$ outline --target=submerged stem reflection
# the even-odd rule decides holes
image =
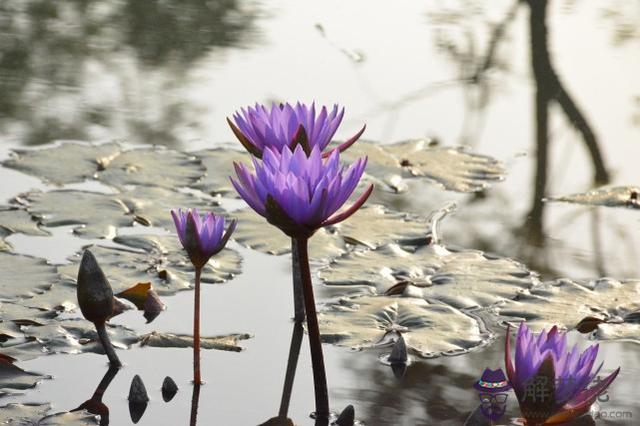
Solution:
[[[105,426],[109,425],[109,409],[102,401],[103,396],[109,386],[119,371],[119,367],[114,366],[110,366],[97,387],[90,399],[84,402],[79,406],[71,411],[76,411],[85,410],[93,414],[101,416],[99,426]]]

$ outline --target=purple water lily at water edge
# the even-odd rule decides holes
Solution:
[[[225,233],[225,218],[221,216],[209,212],[201,216],[196,209],[184,211],[178,209],[171,212],[180,241],[187,252],[190,259],[195,267],[203,267],[211,257],[223,249],[234,230],[236,226],[236,220],[232,221]]]
[[[259,158],[263,156],[265,149],[270,148],[280,152],[283,147],[288,147],[292,150],[298,145],[302,145],[307,155],[316,147],[321,151],[325,150],[331,141],[339,126],[344,116],[344,108],[340,109],[337,104],[329,111],[324,105],[316,115],[315,102],[308,106],[299,102],[294,105],[287,103],[277,105],[273,103],[270,109],[258,104],[241,110],[233,115],[233,121],[227,120],[236,137],[251,154]],[[361,130],[336,148],[342,152],[357,141],[367,126],[363,126]],[[325,157],[329,155],[329,151],[324,153]]]
[[[236,227],[236,220],[232,221],[225,233],[225,218],[209,212],[201,216],[196,209],[184,211],[180,210],[171,211],[179,238],[182,244],[195,268],[194,310],[193,331],[193,351],[194,383],[197,387],[202,383],[200,367],[200,295],[201,273],[203,268],[211,257],[223,249]]]
[[[586,413],[600,394],[604,392],[617,376],[619,372],[619,367],[611,374],[591,387],[588,387],[596,378],[603,364],[594,369],[594,364],[597,357],[599,345],[593,345],[581,352],[575,344],[570,350],[567,346],[567,333],[559,332],[556,325],[549,330],[544,330],[536,337],[523,322],[519,327],[516,339],[515,366],[512,362],[510,346],[510,327],[507,331],[505,354],[505,361],[508,378],[517,396],[522,414],[528,425],[547,425],[562,424]]]
[[[341,166],[339,151],[335,149],[328,158],[324,159],[318,146],[314,147],[308,157],[301,146],[296,146],[293,152],[287,147],[278,152],[270,149],[265,151],[262,161],[253,160],[255,173],[251,172],[245,165],[234,163],[238,180],[231,178],[233,185],[245,201],[259,214],[293,238],[308,238],[319,228],[343,221],[357,211],[367,199],[373,188],[371,184],[347,211],[336,213],[349,198],[357,186],[364,171],[367,161],[366,157],[359,159],[348,168]]]

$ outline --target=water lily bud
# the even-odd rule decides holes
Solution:
[[[77,280],[77,295],[78,301],[82,314],[86,319],[95,323],[104,323],[108,318],[112,316],[114,308],[114,295],[110,284],[97,262],[94,256],[89,250],[85,250],[82,259],[79,269]]]

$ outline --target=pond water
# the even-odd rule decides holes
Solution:
[[[458,209],[440,227],[446,246],[473,249],[518,260],[545,279],[632,279],[640,277],[640,217],[635,209],[540,201],[544,198],[585,192],[603,184],[618,186],[639,185],[640,131],[640,3],[609,0],[599,2],[549,1],[547,10],[518,1],[383,2],[379,1],[152,1],[88,1],[4,0],[0,6],[0,156],[6,160],[12,149],[31,148],[61,140],[101,142],[119,140],[128,145],[157,144],[188,152],[217,147],[238,147],[224,119],[238,108],[257,102],[314,100],[320,104],[340,103],[346,107],[345,121],[335,137],[342,141],[367,124],[365,139],[385,146],[409,138],[430,138],[445,146],[466,146],[470,151],[495,157],[506,165],[507,178],[476,194],[454,192],[418,180],[407,194],[377,193],[376,202],[423,217],[453,200]],[[248,425],[264,422],[278,414],[293,330],[289,257],[264,254],[233,243],[242,258],[242,273],[225,284],[203,286],[203,335],[249,333],[254,337],[239,343],[243,352],[203,351],[203,372],[206,383],[199,397],[198,424]],[[485,368],[503,367],[503,325],[489,320],[490,344],[463,355],[414,360],[400,380],[378,359],[390,349],[360,351],[324,344],[332,408],[335,412],[353,403],[357,419],[369,425],[460,425],[478,405],[473,385]],[[191,416],[191,349],[136,347],[119,353],[125,364],[104,395],[112,425],[131,423],[126,397],[133,375],[142,376],[152,400],[138,425],[185,424]],[[107,370],[105,358],[87,353],[76,355],[49,355],[18,363],[21,368],[53,376],[19,395],[0,396],[0,406],[15,402],[52,403],[52,412],[71,410],[89,398]],[[640,372],[640,330],[623,341],[602,341],[600,356],[608,372],[621,365],[622,371],[599,409],[630,412],[634,422],[640,415],[634,391]],[[67,226],[50,228],[52,236],[15,234],[6,238],[13,252],[37,256],[59,265],[85,245],[105,240],[77,237]],[[189,334],[193,293],[188,291],[162,297],[169,308],[148,325],[138,312],[128,311],[112,320],[143,334],[154,330]],[[313,390],[310,355],[304,337],[288,414],[298,424],[312,424]],[[24,191],[57,189],[38,178],[6,167],[0,167],[0,205]],[[174,378],[181,390],[170,403],[163,403],[159,389],[166,374]],[[109,193],[115,191],[101,182],[70,183],[63,188]],[[341,292],[316,281],[319,302],[334,302]],[[118,229],[118,235],[167,232],[161,229],[137,226]],[[226,194],[220,202],[229,212],[244,205]],[[505,425],[519,414],[512,394]],[[597,419],[596,424],[635,424],[628,419]],[[572,336],[586,345],[585,336]]]

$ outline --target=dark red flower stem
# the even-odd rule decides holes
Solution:
[[[200,388],[200,384],[195,384],[193,389],[191,405],[190,421],[189,426],[196,426],[197,422],[198,408],[199,404]]]
[[[201,385],[200,354],[200,288],[202,267],[195,267],[195,280],[194,303],[193,337],[193,357],[194,377],[193,381],[196,386]]]
[[[302,285],[300,261],[299,260],[299,254],[297,246],[297,238],[291,238],[292,262],[293,287],[294,307],[294,321],[297,323],[301,323],[305,318],[304,298]]]
[[[312,361],[315,395],[316,411],[315,413],[317,418],[329,418],[329,409],[328,392],[325,367],[316,310],[310,270],[308,252],[308,238],[297,238],[297,244],[298,258],[300,266],[300,271],[304,297],[309,341]]]
[[[110,362],[110,365],[118,368],[122,366],[122,365],[108,336],[106,325],[104,321],[96,322],[94,324],[98,334],[99,339],[101,342],[107,356]]]

